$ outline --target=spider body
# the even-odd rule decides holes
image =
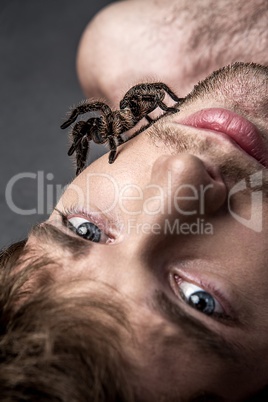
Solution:
[[[167,93],[177,103],[176,106],[183,100],[175,95],[168,86],[162,83],[144,84],[139,84],[131,88],[125,95],[121,101],[119,110],[113,110],[106,104],[102,102],[86,102],[73,109],[67,121],[62,124],[60,128],[64,129],[74,123],[77,117],[88,112],[97,112],[98,115],[93,116],[85,121],[80,121],[75,124],[72,131],[72,137],[73,141],[68,153],[69,156],[76,152],[77,176],[85,167],[86,161],[89,149],[89,142],[92,141],[98,144],[103,144],[108,143],[110,150],[109,159],[109,163],[113,163],[116,158],[117,146],[125,142],[122,137],[123,133],[133,128],[140,121],[144,118],[147,120],[147,124],[143,126],[128,139],[127,141],[146,129],[157,120],[168,113],[174,113],[179,111],[176,107],[169,107],[164,103],[164,99]],[[158,107],[166,113],[155,119],[152,118],[148,115]]]
[[[142,115],[144,117],[151,122],[152,119],[147,115],[155,110],[158,106],[159,107],[166,112],[176,112],[179,110],[166,105],[163,101],[167,93],[173,100],[179,103],[182,99],[177,97],[174,93],[168,86],[163,83],[142,83],[144,84],[139,84],[133,87],[127,92],[123,98],[120,103],[120,110],[125,110],[123,109],[129,108],[134,116],[138,117]]]

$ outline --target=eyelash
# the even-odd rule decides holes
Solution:
[[[87,212],[82,209],[78,209],[77,207],[70,207],[68,208],[64,207],[61,211],[56,208],[55,209],[59,214],[60,215],[62,220],[62,224],[73,233],[80,238],[84,238],[76,233],[77,228],[69,221],[72,218],[80,218],[85,220],[92,224],[97,228],[100,230],[101,234],[102,237],[106,236],[108,240],[101,239],[104,241],[95,241],[90,239],[86,239],[84,240],[92,241],[98,243],[104,243],[106,244],[114,242],[114,238],[110,233],[106,233],[106,230],[99,229],[98,225],[99,226],[103,226],[103,222],[98,219],[94,218],[87,213]]]
[[[205,284],[201,281],[199,284],[192,282],[192,281],[177,274],[172,273],[170,276],[171,286],[176,296],[179,298],[190,307],[199,312],[199,309],[194,309],[187,301],[186,297],[183,297],[182,292],[178,286],[182,283],[186,283],[200,288],[200,292],[204,292],[210,295],[220,305],[223,310],[223,313],[219,313],[215,312],[211,314],[207,314],[200,311],[200,315],[201,314],[211,317],[214,319],[227,322],[234,321],[233,315],[233,311],[220,291],[216,289],[210,285]],[[227,303],[227,308],[226,306]]]

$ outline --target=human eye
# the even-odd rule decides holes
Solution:
[[[89,240],[93,242],[100,243],[101,241],[102,234],[101,230],[98,226],[91,222],[83,218],[79,217],[73,217],[69,219],[68,220],[69,226],[68,224],[69,229],[73,231],[75,234],[84,239]]]
[[[187,303],[192,307],[201,312],[207,315],[218,314],[223,314],[224,311],[220,304],[215,297],[214,297],[208,292],[198,286],[184,281],[180,284],[179,291],[182,298]]]
[[[215,318],[226,319],[230,318],[229,314],[226,310],[225,306],[223,306],[223,302],[218,300],[222,297],[217,290],[217,296],[214,296],[210,290],[206,290],[201,284],[200,286],[182,278],[178,275],[173,275],[172,287],[174,292],[181,300],[192,308],[203,314],[214,317]]]
[[[99,243],[110,243],[114,240],[102,229],[103,224],[100,222],[97,224],[92,222],[93,218],[88,216],[86,213],[79,211],[73,210],[69,210],[65,209],[64,211],[59,211],[57,208],[56,211],[61,215],[63,225],[69,230],[73,232],[77,236],[83,239],[88,240],[92,242]]]

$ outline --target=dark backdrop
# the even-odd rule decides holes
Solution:
[[[96,12],[113,1],[105,0],[0,0],[0,181],[0,206],[1,216],[0,247],[24,238],[32,225],[46,218],[57,198],[57,193],[74,177],[74,168],[67,154],[68,145],[67,132],[59,129],[68,108],[84,98],[76,77],[75,64],[76,52],[79,39],[86,25]],[[99,148],[95,148],[94,156],[98,156]]]

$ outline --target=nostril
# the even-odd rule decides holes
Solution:
[[[209,175],[214,181],[221,182],[223,183],[223,179],[222,175],[218,166],[214,166],[216,165],[209,163],[211,162],[207,160],[202,157],[200,157],[200,158],[204,165],[206,170]]]
[[[212,164],[209,161],[202,159],[203,164],[208,175],[212,183],[207,187],[210,187],[210,191],[207,192],[206,196],[206,213],[214,212],[220,209],[225,203],[227,197],[227,193],[228,193],[226,184],[224,181],[221,173],[219,167]]]
[[[223,181],[222,178],[221,174],[219,170],[216,166],[206,166],[206,168],[207,172],[214,181]]]
[[[206,166],[207,173],[208,173],[213,180],[217,180],[218,176],[216,170],[217,169],[215,169],[211,166]]]

